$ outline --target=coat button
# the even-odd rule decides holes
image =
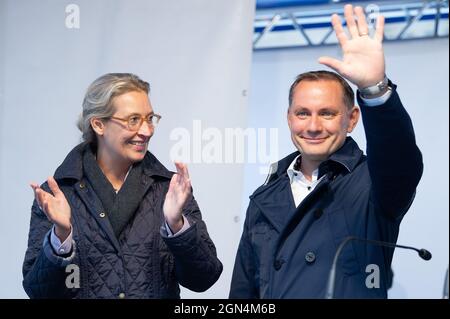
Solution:
[[[124,299],[125,297],[125,293],[121,292],[123,293],[121,293],[118,295],[119,299]]]
[[[278,270],[276,271],[280,270],[285,261],[281,259],[277,259],[279,260],[275,260],[274,265],[275,270]]]
[[[82,181],[79,185],[80,189],[84,189],[85,187],[85,185]]]
[[[103,218],[107,215],[103,212],[102,212],[98,214],[100,215],[99,216],[102,218]]]
[[[305,259],[307,263],[313,263],[315,261],[316,257],[314,253],[312,252],[307,252],[305,256]]]

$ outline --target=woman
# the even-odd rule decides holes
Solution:
[[[147,149],[148,143],[161,116],[154,113],[148,95],[150,85],[132,74],[106,74],[95,81],[89,86],[83,102],[83,111],[78,124],[85,140],[73,149],[56,171],[42,186],[32,183],[35,199],[32,208],[28,246],[23,267],[23,285],[26,292],[31,298],[179,298],[179,284],[197,292],[204,291],[214,284],[222,272],[222,265],[217,257],[215,247],[208,234],[198,206],[191,192],[191,187],[187,166],[176,162],[177,174],[170,172]]]

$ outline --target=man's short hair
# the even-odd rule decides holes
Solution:
[[[352,89],[345,79],[336,73],[328,71],[322,70],[320,71],[312,71],[303,73],[297,76],[295,80],[292,84],[290,88],[289,95],[289,108],[291,107],[295,88],[301,81],[333,81],[337,82],[341,86],[343,94],[343,101],[346,106],[350,109],[354,106],[354,102],[355,98],[354,93]]]

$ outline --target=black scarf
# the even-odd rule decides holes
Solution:
[[[117,239],[127,224],[133,220],[135,212],[139,206],[144,194],[143,186],[140,181],[142,173],[142,162],[135,163],[118,193],[116,193],[113,187],[101,170],[97,162],[91,147],[87,147],[83,157],[83,169],[86,176],[100,200],[107,215]]]

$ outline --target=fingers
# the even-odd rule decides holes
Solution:
[[[50,220],[49,211],[50,211],[49,207],[49,203],[50,202],[47,201],[43,202],[43,209],[47,216],[47,218],[49,218]]]
[[[181,177],[186,180],[190,180],[189,171],[188,173],[187,165],[180,162],[175,162],[175,165],[177,169],[177,173],[180,174]]]
[[[359,37],[360,33],[359,34],[358,28],[356,24],[353,12],[353,6],[349,4],[348,4],[344,6],[344,14],[346,21],[348,29],[353,39],[354,38]]]
[[[187,179],[189,180],[190,178],[189,173],[187,167],[187,165],[186,164],[182,164],[183,168],[183,173],[186,178]]]
[[[32,182],[31,181],[30,186],[33,190],[34,196],[37,201],[37,197],[36,190],[39,189],[39,185],[36,183]],[[39,205],[41,204],[39,203],[38,203]]]
[[[173,191],[176,186],[178,183],[178,176],[179,176],[178,174],[174,174],[171,179],[170,182],[169,187],[169,191],[167,192],[169,192]]]
[[[45,214],[47,214],[48,210],[48,196],[50,196],[50,194],[49,194],[40,188],[37,188],[35,192],[35,197],[38,204],[41,210],[44,211]]]
[[[343,62],[333,58],[324,56],[326,57],[320,57],[318,60],[318,62],[331,68],[340,74],[343,74],[343,69],[342,71],[343,66]]]
[[[357,19],[357,25],[359,33],[360,36],[367,35],[369,35],[369,32],[368,25],[367,25],[365,13],[362,7],[358,6],[354,9]]]
[[[184,174],[183,168],[183,164],[180,162],[175,162],[175,165],[177,170],[177,174],[182,175]]]
[[[42,189],[40,187],[37,183],[31,182],[30,185],[33,190],[35,199],[41,210],[44,210],[44,204],[47,200],[47,196],[51,195],[49,194]]]
[[[50,189],[55,197],[61,194],[62,194],[62,192],[59,187],[57,183],[54,178],[50,176],[47,181],[48,181],[48,186],[49,184]]]
[[[175,165],[177,169],[177,179],[173,182],[177,184],[181,187],[180,189],[184,192],[189,192],[191,187],[189,172],[188,173],[187,165],[180,162],[175,162]]]
[[[34,191],[36,188],[39,188],[39,185],[37,183],[33,182],[31,182],[30,185]]]
[[[186,177],[185,180],[185,187],[187,191],[190,191],[191,187],[191,185],[189,173],[187,167],[187,165],[183,164],[184,176]]]
[[[346,20],[347,26],[352,38],[357,38],[363,36],[369,35],[369,31],[364,10],[361,6],[356,6],[354,9],[352,5],[348,4],[344,6],[344,15]],[[355,21],[355,14],[357,19]]]
[[[34,196],[37,203],[41,210],[42,210],[42,206],[41,195],[39,195],[39,190],[40,188],[38,184],[33,182],[29,184],[33,190]]]
[[[348,40],[348,38],[345,32],[343,26],[342,28],[342,23],[340,18],[337,14],[333,14],[332,17],[331,22],[337,38],[341,46],[345,45],[345,44]]]
[[[183,181],[183,173],[184,175],[182,163],[178,162],[175,162],[175,164],[177,171],[175,180],[176,184],[181,185]]]
[[[54,197],[49,193],[44,190],[36,183],[33,182],[29,184],[33,190],[35,198],[41,210],[43,210],[47,215],[49,204],[49,200]],[[62,193],[53,177],[49,177],[48,182],[49,186],[54,194],[57,194]],[[56,183],[56,187],[55,189],[55,185]]]
[[[383,41],[384,31],[384,26],[385,20],[384,16],[380,15],[378,15],[376,23],[376,27],[375,38],[376,39],[381,42]]]

